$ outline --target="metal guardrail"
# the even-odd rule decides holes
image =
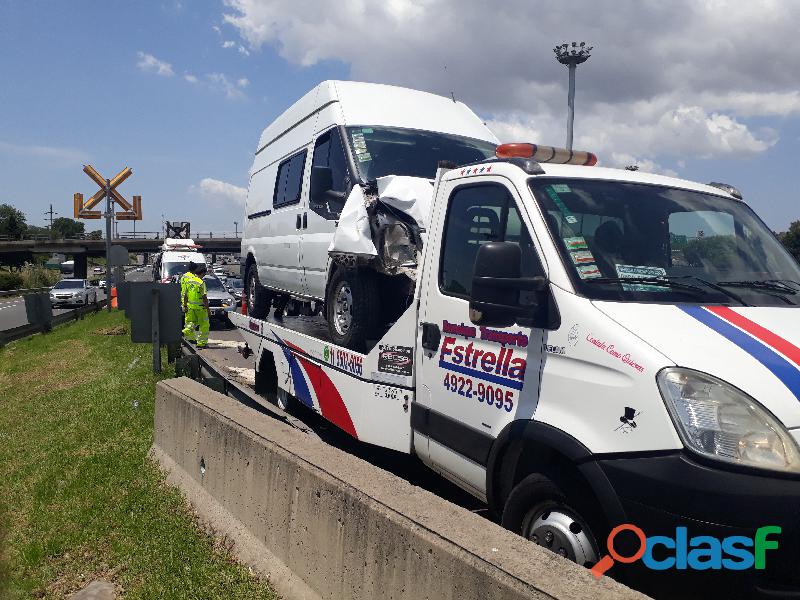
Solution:
[[[13,290],[0,291],[0,298],[17,296],[35,293],[40,293],[49,292],[50,287],[44,287],[40,288],[19,289]]]
[[[246,386],[234,381],[227,375],[211,360],[197,352],[195,347],[183,339],[178,349],[170,349],[171,353],[177,351],[176,362],[176,377],[185,376],[201,383],[207,387],[235,399],[244,405],[314,437],[320,438],[314,430],[301,420],[278,408]]]
[[[205,239],[240,239],[242,235],[241,231],[237,233],[233,232],[198,232],[192,235],[192,239],[196,240]]]
[[[37,333],[48,331],[53,327],[72,321],[81,319],[86,315],[95,312],[99,312],[101,308],[105,307],[107,303],[106,298],[93,305],[84,306],[52,317],[52,321],[49,327],[39,324],[28,324],[5,330],[0,331],[0,348],[10,342],[26,338]]]

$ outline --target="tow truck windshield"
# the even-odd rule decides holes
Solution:
[[[712,303],[754,306],[800,306],[800,266],[746,204],[727,197],[655,185],[599,180],[537,178],[530,185],[578,293],[594,299],[636,302],[680,303]]]
[[[347,132],[355,163],[363,183],[388,175],[402,175],[434,179],[439,160],[448,160],[460,165],[481,161],[494,156],[496,145],[486,141],[453,135],[400,128],[376,127],[348,127]]]

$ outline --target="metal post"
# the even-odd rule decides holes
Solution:
[[[573,145],[574,104],[576,65],[573,64],[568,65],[569,79],[568,102],[567,132],[566,145],[567,150],[572,151]]]
[[[153,348],[153,371],[156,375],[161,373],[161,349],[159,323],[159,290],[155,287],[152,291],[151,331]]]
[[[590,58],[593,47],[587,47],[585,42],[581,42],[579,46],[577,42],[572,42],[571,44],[565,43],[557,46],[553,49],[558,62],[568,67],[569,84],[568,89],[568,107],[566,148],[572,152],[573,144],[574,107],[575,85],[576,69],[578,64],[581,64]]]
[[[106,262],[106,286],[107,310],[110,314],[112,310],[110,294],[111,290],[111,286],[109,280],[111,274],[110,265],[111,240],[112,232],[112,221],[113,217],[111,188],[109,179],[106,179],[105,193],[106,199]]]

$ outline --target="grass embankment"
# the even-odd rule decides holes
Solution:
[[[121,314],[102,312],[86,320],[11,344],[0,351],[0,598],[62,598],[96,578],[110,579],[125,598],[276,598],[267,583],[252,577],[247,568],[234,562],[225,547],[201,530],[178,492],[165,484],[159,470],[146,456],[152,441],[155,382],[149,345],[132,345],[128,335],[107,335],[125,322]]]

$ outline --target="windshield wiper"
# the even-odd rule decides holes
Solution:
[[[720,286],[747,288],[755,289],[762,292],[780,299],[787,304],[793,305],[795,303],[783,294],[797,295],[796,290],[780,282],[774,281],[754,280],[752,281],[721,281],[716,284]]]
[[[751,281],[721,281],[716,284],[722,286],[749,288],[776,291],[793,295],[797,293],[795,289],[778,280],[753,280]]]
[[[614,278],[602,277],[600,278],[593,278],[582,280],[586,283],[598,284],[603,283],[608,283],[612,284],[616,283],[625,284],[648,284],[672,288],[677,290],[684,291],[695,294],[704,294],[702,288],[695,286],[678,282],[665,278],[654,277],[632,278]]]
[[[739,295],[727,290],[719,285],[695,275],[683,275],[681,276],[669,276],[670,279],[682,279],[690,278],[700,282],[705,285],[717,291],[722,294],[731,298],[738,302],[743,306],[749,306]]]

